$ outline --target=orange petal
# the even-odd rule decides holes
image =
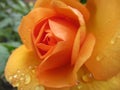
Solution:
[[[73,44],[73,43],[75,36],[76,33],[75,33],[77,29],[76,28],[76,27],[70,24],[66,21],[63,21],[59,19],[54,20],[56,19],[52,20],[49,20],[50,27],[53,32],[55,36],[61,39],[63,39],[63,41],[59,41],[56,45],[54,49],[53,53],[52,53],[48,56],[47,57],[40,65],[39,68],[42,72],[42,70],[51,69],[62,66],[66,64],[71,62],[71,52]]]
[[[60,41],[62,42],[58,42],[58,43],[54,48],[54,49],[50,55],[46,57],[44,61],[42,61],[42,62],[39,66],[39,68],[40,72],[44,72],[43,71],[56,68],[61,67],[69,63],[70,63],[71,49],[72,45],[71,45],[64,41]]]
[[[72,65],[75,64],[76,61],[78,57],[81,46],[82,42],[83,43],[86,33],[86,26],[83,16],[77,9],[70,7],[70,8],[75,14],[78,18],[80,26],[78,29],[77,33],[74,40],[72,53],[71,60]]]
[[[102,0],[89,0],[87,6],[91,13],[91,17],[90,21],[88,25],[88,29],[95,35],[96,39],[96,44],[93,53],[91,57],[87,62],[86,65],[89,70],[93,73],[95,79],[97,79],[101,80],[110,78],[120,72],[120,38],[119,39],[120,35],[120,1],[118,0],[108,0],[110,1]]]
[[[76,32],[78,27],[69,22],[65,20],[57,19],[52,19],[54,20],[49,20],[49,22],[50,28],[54,35],[59,38],[63,40],[64,41],[68,41],[68,40],[72,42],[73,42],[73,41],[75,37]]]
[[[82,5],[79,1],[73,0],[37,0],[36,5],[35,3],[35,8],[42,7],[54,7],[54,10],[55,8],[58,12],[64,14],[62,15],[66,15],[70,16],[70,14],[72,18],[72,16],[69,11],[65,9],[69,8],[66,6],[70,6],[79,10],[83,15],[86,21],[89,19],[89,13],[85,6]]]
[[[39,84],[39,83],[36,77],[35,72],[36,72],[35,69],[37,65],[39,65],[40,62],[39,61],[36,55],[32,52],[28,51],[24,45],[21,46],[14,51],[13,52],[11,56],[9,57],[5,70],[5,76],[6,78],[9,82],[10,83],[15,87],[18,87],[18,90],[21,90],[23,88],[25,90],[35,90],[35,89]]]
[[[27,49],[28,47],[31,51],[33,47],[33,43],[31,38],[31,34],[38,22],[39,23],[41,21],[53,16],[55,16],[55,12],[51,9],[45,8],[36,8],[32,10],[28,15],[24,16],[20,24],[19,29],[19,33],[21,38],[23,42],[27,47]]]
[[[77,72],[80,68],[88,59],[88,57],[89,59],[92,54],[93,49],[95,44],[95,38],[92,34],[88,34],[86,37],[86,38],[80,50],[78,58],[75,63],[74,71]]]
[[[59,68],[49,70],[41,72],[41,71],[38,67],[38,73],[37,71],[38,75],[38,76],[40,84],[42,84],[48,87],[60,88],[73,86],[74,85],[76,84],[76,78],[72,71],[74,69],[68,65],[64,65],[66,66],[63,66]]]

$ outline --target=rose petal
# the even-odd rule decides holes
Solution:
[[[74,85],[76,82],[76,74],[77,73],[73,72],[73,67],[70,66],[70,60],[71,52],[70,54],[71,50],[70,52],[71,48],[70,50],[71,46],[66,42],[62,41],[61,42],[60,41],[54,49],[53,53],[50,55],[52,56],[50,56],[39,65],[37,75],[39,79],[40,84],[44,85],[48,87],[52,87],[57,88],[66,87]],[[69,66],[66,65],[69,64]],[[65,77],[67,78],[64,78]]]
[[[73,69],[71,66],[67,65],[63,66],[62,67],[49,70],[41,72],[41,71],[38,67],[38,76],[40,84],[47,86],[45,87],[50,87],[59,88],[68,87],[72,86],[76,84],[76,78],[72,71]]]
[[[89,0],[88,4],[87,5],[91,13],[91,19],[88,25],[88,29],[95,35],[97,43],[96,41],[96,43],[95,48],[93,52],[92,57],[87,61],[86,65],[89,70],[93,73],[95,79],[97,79],[101,80],[110,78],[120,72],[120,38],[119,39],[120,33],[120,1],[118,0],[108,0],[110,1],[102,0]]]
[[[42,7],[54,7],[54,9],[55,9],[60,13],[62,14],[60,15],[66,15],[72,17],[74,16],[71,14],[70,13],[67,9],[68,9],[68,6],[70,6],[77,9],[82,13],[85,18],[86,22],[89,18],[89,13],[87,9],[80,3],[78,2],[80,1],[72,0],[37,0],[36,5],[35,3],[35,8]]]
[[[22,88],[25,90],[35,90],[35,88],[38,84],[39,86],[39,83],[36,77],[35,72],[35,67],[40,63],[36,55],[32,52],[28,51],[24,45],[21,46],[14,51],[13,52],[11,56],[9,57],[5,70],[5,76],[8,81],[15,87],[16,87],[17,85],[19,90]]]
[[[59,19],[54,20],[56,19],[52,20],[49,20],[49,24],[51,29],[52,30],[54,35],[59,38],[63,39],[63,41],[59,41],[56,45],[53,52],[48,56],[47,55],[48,59],[47,57],[40,65],[39,68],[41,71],[44,70],[51,69],[62,66],[68,63],[70,63],[71,59],[71,52],[73,44],[74,39],[75,37],[76,27],[71,25],[66,21],[66,22]]]
[[[49,20],[49,22],[50,28],[54,35],[59,38],[63,40],[64,41],[68,41],[68,40],[72,42],[73,42],[73,40],[75,37],[76,32],[78,27],[69,22],[64,20],[64,21],[60,19],[56,19],[52,20]],[[69,34],[69,38],[68,36]]]
[[[95,80],[91,80],[91,82],[87,82],[85,83],[82,81],[79,82],[81,83],[77,86],[72,87],[70,90],[120,90],[120,72],[119,74],[108,80],[101,81]],[[81,69],[80,71],[77,73],[81,73]],[[84,75],[84,70],[83,73]]]
[[[75,64],[76,61],[78,57],[81,46],[82,42],[83,43],[86,33],[86,26],[83,16],[77,9],[70,7],[69,7],[75,14],[78,18],[80,26],[77,32],[76,36],[74,40],[72,54],[71,59],[71,63],[72,65]]]
[[[56,13],[51,9],[45,8],[36,8],[32,10],[28,15],[24,16],[20,24],[19,29],[19,33],[21,38],[23,42],[27,47],[27,49],[28,47],[31,51],[33,47],[32,39],[31,41],[31,35],[32,31],[35,27],[38,22],[44,20],[42,19],[46,19],[50,17],[55,16]]]
[[[62,41],[58,43],[54,48],[53,52],[47,57],[46,57],[44,61],[42,61],[42,62],[39,66],[39,70],[42,72],[46,70],[52,69],[64,66],[65,65],[68,63],[70,63],[71,49],[70,50],[71,46],[71,45],[66,42]]]
[[[80,50],[78,58],[75,63],[74,71],[77,72],[80,68],[88,59],[88,57],[89,59],[92,54],[93,49],[95,45],[95,38],[92,34],[88,34],[90,35],[87,35],[85,40]]]

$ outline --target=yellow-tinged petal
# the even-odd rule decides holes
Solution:
[[[80,82],[77,86],[71,88],[70,90],[120,90],[120,73],[112,78],[108,80],[102,81],[95,80],[90,76],[88,76],[92,74],[88,74],[86,77],[86,73],[83,71],[82,70],[82,69],[79,71],[80,75],[82,71],[82,73],[83,74],[78,76],[81,76],[80,79],[79,83]],[[84,83],[85,82],[87,83]]]
[[[26,47],[23,45],[21,46],[14,51],[13,52],[11,56],[9,57],[5,70],[5,76],[6,78],[9,82],[10,83],[15,87],[18,87],[18,90],[22,90],[20,89],[27,90],[36,90],[34,89],[40,87],[38,80],[37,80],[35,72],[37,71],[35,71],[36,65],[37,67],[40,62],[40,60],[38,60],[37,56],[32,52],[28,51]]]
[[[91,14],[90,22],[88,24],[87,28],[95,35],[96,39],[96,43],[92,56],[86,63],[87,68],[91,71],[95,79],[97,79],[101,80],[110,78],[120,72],[120,38],[120,4],[120,0],[108,0],[110,1],[104,0],[88,0],[87,6]]]

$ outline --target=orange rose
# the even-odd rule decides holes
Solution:
[[[5,70],[5,74],[7,79],[13,86],[17,86],[18,89],[31,90],[40,90],[45,88],[41,86],[50,87],[52,88],[46,88],[46,90],[57,90],[55,88],[63,90],[71,89],[71,90],[100,90],[104,89],[106,90],[110,90],[111,88],[115,90],[119,89],[120,76],[118,73],[120,72],[120,68],[118,64],[120,62],[118,52],[120,52],[119,44],[120,44],[118,40],[119,36],[118,30],[119,24],[119,11],[116,6],[117,6],[118,0],[110,0],[106,6],[106,1],[104,0],[99,1],[95,0],[88,0],[86,7],[82,5],[76,0],[37,0],[36,4],[31,12],[23,18],[19,27],[19,33],[24,44],[14,51],[10,57]],[[89,17],[89,13],[87,9],[88,8],[91,14],[90,21],[87,23]],[[112,4],[114,5],[110,8],[104,8]],[[118,42],[115,45],[114,42],[116,39]],[[105,80],[110,79],[107,81],[97,81],[100,80]],[[117,24],[113,25],[113,20]],[[116,87],[111,87],[112,83]],[[107,12],[102,13],[104,9]],[[112,78],[112,77],[118,74],[116,77]],[[85,83],[91,81],[93,83]],[[62,88],[64,87],[72,87],[70,88]],[[117,13],[112,13],[112,10]],[[111,44],[108,43],[111,39]],[[86,22],[88,27],[86,29]],[[107,17],[111,14],[110,18]],[[115,25],[118,25],[116,29]],[[106,34],[110,31],[110,34]],[[80,81],[80,86],[78,82],[78,81]],[[95,38],[97,42],[95,43]],[[89,76],[89,71],[91,73]],[[94,33],[92,34],[88,32]],[[97,88],[101,87],[100,89]]]
[[[95,41],[95,37],[91,34],[87,34],[86,31],[85,19],[87,22],[89,15],[89,13],[87,9],[77,1],[69,0],[38,0],[36,3],[34,8],[28,15],[24,16],[19,27],[19,33],[24,44],[24,45],[20,46],[11,56],[8,63],[14,58],[16,58],[12,55],[17,55],[16,53],[18,52],[22,54],[26,53],[21,51],[27,48],[28,52],[35,53],[38,58],[37,57],[37,61],[35,56],[32,57],[34,62],[38,62],[37,68],[36,71],[36,78],[38,79],[39,83],[40,84],[49,87],[54,87],[58,88],[65,87],[69,87],[77,84],[77,73],[79,69],[84,63],[91,55],[94,47]],[[20,54],[17,58],[21,58]],[[30,62],[32,61],[27,61]]]

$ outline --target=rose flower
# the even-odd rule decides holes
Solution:
[[[7,63],[5,70],[5,74],[6,78],[14,87],[18,87],[18,90],[66,90],[103,90],[101,89],[110,90],[115,90],[120,89],[119,86],[120,78],[119,74],[120,70],[120,66],[118,64],[120,61],[119,55],[120,49],[120,40],[118,40],[120,32],[118,22],[119,24],[119,15],[120,11],[116,8],[119,7],[117,0],[111,0],[106,4],[107,1],[101,0],[102,1],[92,0],[88,0],[87,4],[83,5],[77,0],[37,0],[34,7],[27,15],[23,17],[19,27],[19,34],[23,43],[20,47],[13,51]],[[116,87],[109,86],[113,84]],[[112,8],[108,6],[112,4]],[[112,10],[115,10],[114,14]],[[89,14],[91,15],[89,20]],[[107,10],[105,11],[102,10]],[[109,43],[110,40],[110,45]]]

